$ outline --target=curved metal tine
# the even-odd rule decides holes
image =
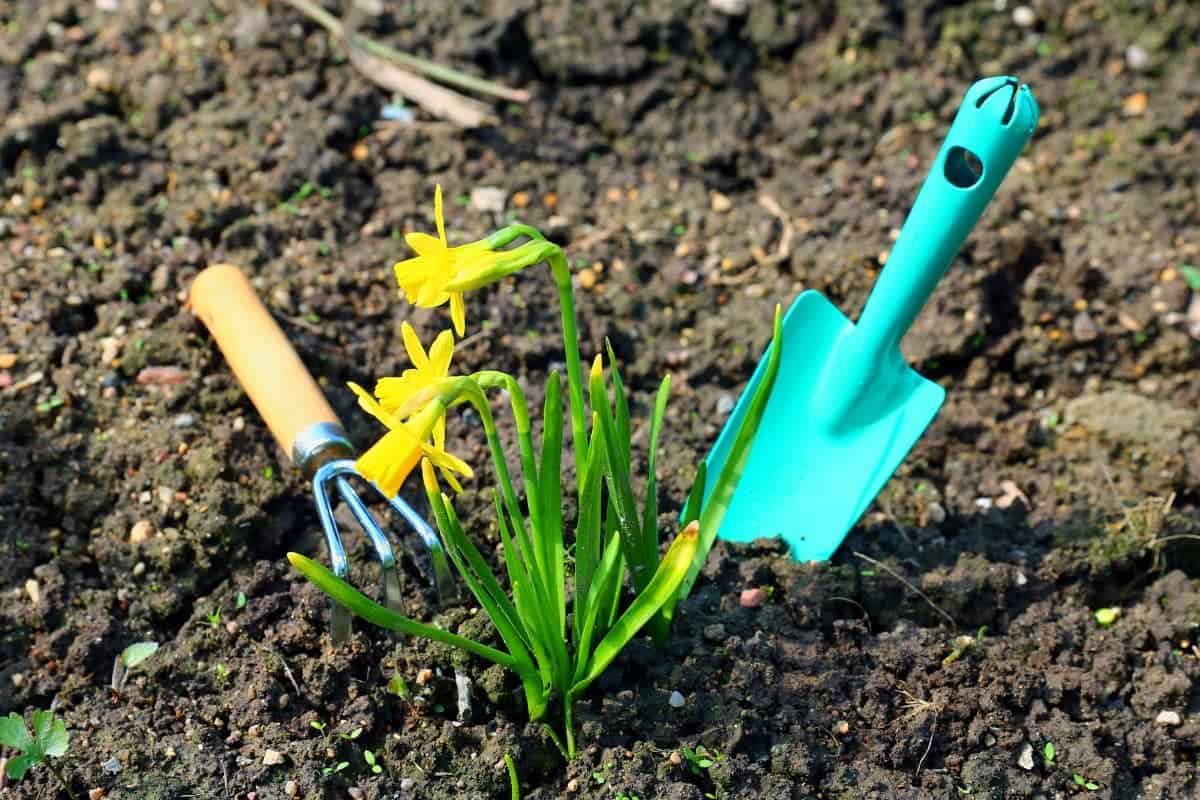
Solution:
[[[394,552],[386,536],[360,497],[345,477],[339,475],[334,480],[340,496],[350,509],[356,520],[362,528],[375,549],[380,565],[383,590],[383,605],[394,611],[402,612],[400,582]]]
[[[443,605],[460,598],[458,585],[454,581],[443,543],[438,534],[414,509],[397,494],[391,497],[386,496],[372,481],[372,486],[379,495],[385,498],[393,510],[403,517],[416,532],[428,549],[433,566],[435,589],[439,604]]]
[[[327,491],[327,483],[337,462],[331,462],[322,466],[313,477],[313,494],[319,518],[325,535],[333,573],[342,580],[348,580],[348,561],[333,513],[332,506]],[[340,644],[349,638],[351,630],[351,616],[347,608],[336,602],[331,602],[330,636],[333,644]]]

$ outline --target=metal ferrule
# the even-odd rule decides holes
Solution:
[[[353,458],[353,448],[344,430],[339,424],[328,422],[318,422],[304,429],[295,437],[292,448],[292,459],[306,479],[312,479],[320,467],[331,460]]]

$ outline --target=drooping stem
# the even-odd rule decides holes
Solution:
[[[559,297],[562,322],[564,352],[567,364],[568,388],[577,489],[581,486],[583,473],[587,458],[588,441],[586,432],[583,399],[583,386],[578,335],[570,270],[563,250],[555,245],[547,249],[546,257],[551,267]]]

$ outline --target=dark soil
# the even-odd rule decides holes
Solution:
[[[73,736],[65,769],[77,792],[121,797],[508,797],[503,755],[513,754],[526,797],[665,798],[1183,798],[1200,796],[1200,649],[1200,516],[1200,345],[1188,332],[1185,263],[1200,264],[1197,130],[1200,126],[1200,8],[1190,3],[1035,2],[1023,27],[1009,3],[750,2],[746,14],[728,16],[701,0],[394,4],[367,25],[376,38],[533,91],[527,106],[497,105],[498,125],[466,133],[418,114],[410,125],[380,121],[388,96],[361,77],[320,29],[280,2],[0,1],[0,386],[0,713],[56,706]],[[361,445],[379,432],[342,386],[405,368],[398,325],[409,317],[426,340],[446,318],[397,301],[388,266],[408,253],[399,233],[430,228],[433,184],[444,184],[451,235],[465,242],[516,216],[563,243],[585,278],[578,293],[585,357],[611,336],[643,419],[660,375],[674,376],[660,479],[664,530],[768,338],[772,308],[810,287],[857,315],[965,89],[977,78],[1006,72],[1030,82],[1044,112],[1039,129],[904,345],[909,358],[949,391],[942,413],[830,564],[795,564],[773,543],[717,548],[665,652],[636,641],[585,698],[578,759],[565,766],[498,670],[467,662],[476,703],[466,720],[456,720],[454,653],[360,627],[348,647],[329,648],[325,597],[285,567],[287,549],[323,555],[308,488],[286,461],[184,303],[191,278],[207,263],[232,260],[247,270]],[[489,365],[519,373],[533,397],[562,356],[550,280],[534,273],[471,296],[460,370]],[[406,600],[415,616],[486,632],[466,607],[435,611],[410,540]],[[108,687],[114,656],[139,639],[163,645],[118,695]],[[481,543],[494,542],[482,480],[458,504]],[[56,796],[45,769],[35,769],[5,797]],[[499,217],[465,201],[481,185],[500,188],[508,207]],[[352,536],[355,582],[368,586],[376,576],[364,543]],[[475,463],[484,464],[479,431],[460,419],[453,430]],[[139,383],[145,366],[175,367],[178,383]],[[680,753],[701,744],[716,763],[694,771]],[[760,608],[741,608],[740,591],[761,586],[769,598]],[[397,673],[415,692],[407,701],[385,691]],[[1101,628],[1095,609],[1119,607],[1115,624]]]

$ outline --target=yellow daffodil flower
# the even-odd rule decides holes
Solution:
[[[454,350],[454,337],[448,329],[438,335],[427,353],[410,324],[406,320],[402,325],[402,336],[406,350],[413,366],[403,372],[400,377],[384,377],[376,383],[374,394],[383,410],[388,414],[403,417],[413,412],[410,401],[422,391],[441,382],[447,378]],[[437,422],[433,433],[444,437],[445,421],[443,416]]]
[[[398,262],[393,267],[397,281],[404,296],[419,307],[432,308],[440,306],[448,301],[455,331],[460,338],[465,332],[465,306],[462,291],[448,291],[447,284],[478,271],[489,268],[499,255],[491,251],[491,245],[486,239],[455,247],[449,246],[445,231],[441,186],[437,185],[435,192],[435,218],[438,236],[415,232],[407,234],[404,240],[418,253],[415,257]]]
[[[369,393],[356,384],[350,383],[350,387],[358,397],[360,406],[390,430],[357,460],[356,465],[362,475],[376,484],[383,493],[390,497],[396,494],[404,482],[423,457],[438,467],[449,484],[457,491],[462,490],[454,472],[473,478],[473,472],[469,465],[445,450],[444,407],[440,402],[432,402],[406,422],[387,412]]]

